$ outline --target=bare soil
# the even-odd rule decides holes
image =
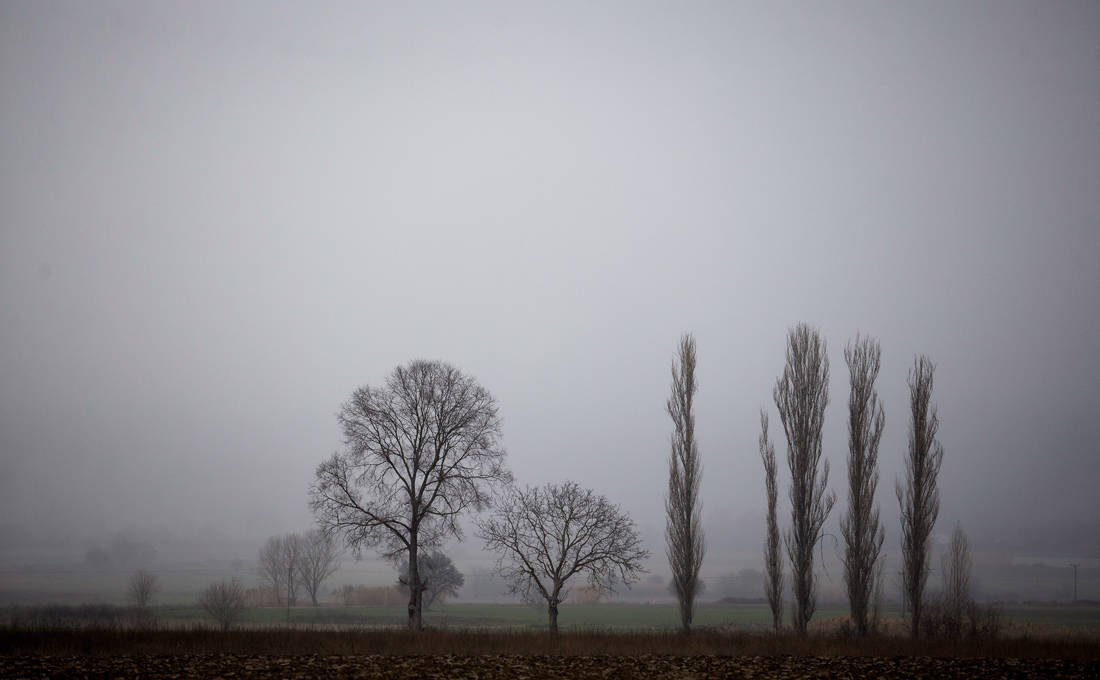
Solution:
[[[680,656],[658,655],[624,656],[484,655],[391,656],[387,655],[342,656],[338,655],[196,655],[27,657],[0,657],[0,678],[172,678],[232,678],[236,680],[263,678],[476,678],[480,680],[518,680],[540,678],[759,678],[1100,678],[1100,662],[1088,660],[985,658],[785,656]]]

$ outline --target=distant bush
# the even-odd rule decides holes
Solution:
[[[260,586],[247,589],[244,594],[245,607],[259,607],[278,606],[280,603],[279,598],[274,588],[270,586]]]
[[[382,586],[370,587],[363,585],[355,586],[348,584],[337,591],[342,602],[346,606],[396,606],[408,603],[408,595],[402,592],[398,586]]]
[[[156,622],[156,617],[149,608],[123,607],[107,604],[84,604],[75,606],[67,605],[54,605],[15,607],[8,610],[9,626],[20,628],[61,629],[141,629],[153,627]]]
[[[234,578],[212,583],[199,595],[198,604],[221,628],[223,632],[228,631],[246,608],[244,587]]]
[[[1002,617],[1000,608],[997,604],[982,605],[972,600],[967,601],[960,607],[951,606],[941,598],[935,598],[925,603],[922,613],[921,632],[926,638],[944,640],[991,640],[998,637],[1002,628]]]
[[[768,604],[768,602],[765,598],[757,597],[724,597],[716,602],[723,604],[764,605]]]

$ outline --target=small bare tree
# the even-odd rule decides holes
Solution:
[[[274,590],[279,604],[289,607],[296,603],[297,589],[300,579],[300,557],[303,551],[303,539],[295,534],[285,534],[287,535],[270,537],[261,549],[258,564],[258,572],[261,578]]]
[[[797,634],[804,635],[816,607],[815,578],[813,570],[814,549],[820,539],[823,525],[835,502],[835,495],[826,491],[829,468],[828,461],[821,462],[824,411],[828,401],[829,367],[825,343],[818,332],[805,324],[800,324],[788,332],[785,368],[773,391],[773,397],[779,412],[788,447],[787,458],[792,477],[789,496],[792,504],[792,527],[785,537],[786,549],[792,564],[792,585],[795,597],[794,627]]]
[[[846,346],[844,353],[850,376],[849,414],[848,497],[848,514],[841,522],[841,532],[845,541],[844,574],[852,619],[857,635],[866,636],[869,630],[868,611],[874,596],[875,580],[884,537],[884,528],[880,525],[879,510],[873,503],[879,477],[877,463],[879,446],[886,419],[874,385],[880,369],[881,348],[875,340],[858,337]]]
[[[311,491],[311,506],[323,529],[343,533],[348,546],[358,554],[365,548],[380,548],[384,556],[395,561],[408,558],[410,586],[407,622],[410,630],[422,630],[422,600],[425,587],[418,572],[420,549],[437,546],[445,536],[461,537],[458,517],[467,510],[480,510],[487,506],[491,487],[511,479],[504,465],[505,452],[500,443],[501,425],[495,398],[472,378],[444,362],[418,361],[396,368],[383,387],[363,387],[355,391],[338,416],[345,436],[345,450],[319,465]]]
[[[127,584],[128,598],[138,607],[143,609],[148,607],[155,595],[159,593],[161,589],[159,578],[153,573],[145,569],[138,569],[129,577]]]
[[[950,629],[949,634],[957,638],[963,634],[963,622],[971,603],[971,577],[972,561],[970,555],[968,540],[960,524],[956,524],[948,549],[941,557],[944,613]]]
[[[765,471],[765,484],[768,508],[767,523],[767,535],[764,554],[765,571],[764,576],[765,593],[772,613],[774,630],[778,632],[782,625],[782,602],[784,579],[780,545],[780,535],[777,517],[777,500],[778,496],[777,467],[774,445],[768,440],[769,419],[766,411],[762,408],[760,413],[761,435],[759,439],[759,448]]]
[[[285,590],[285,576],[286,572],[282,564],[282,536],[271,536],[264,544],[259,551],[257,566],[258,575],[275,593],[277,604],[282,604]]]
[[[478,524],[486,549],[498,553],[497,572],[509,581],[510,590],[530,602],[540,598],[547,603],[550,634],[558,633],[558,607],[569,596],[568,583],[575,575],[586,575],[588,585],[611,593],[620,581],[629,586],[643,572],[642,563],[650,554],[641,547],[634,524],[628,515],[604,497],[569,481],[562,484],[511,490],[505,494],[490,517]]]
[[[935,407],[931,403],[934,367],[927,357],[921,356],[915,359],[908,378],[910,397],[910,417],[905,485],[896,482],[896,492],[901,510],[901,519],[904,603],[908,608],[911,635],[915,638],[919,637],[923,595],[929,572],[929,553],[930,541],[939,512],[939,496],[937,480],[943,457],[943,448],[936,439],[939,424]]]
[[[333,535],[321,530],[315,529],[306,533],[301,542],[301,552],[298,567],[299,582],[309,595],[313,606],[318,606],[318,596],[322,583],[339,568],[339,550]]]
[[[680,612],[682,631],[690,632],[693,618],[695,597],[698,593],[699,573],[705,550],[704,538],[701,523],[701,504],[698,497],[702,471],[695,434],[694,397],[698,386],[695,378],[696,348],[694,336],[685,333],[678,348],[678,361],[673,361],[671,395],[666,404],[666,409],[674,424],[669,461],[669,490],[666,499],[666,552],[670,565]]]
[[[210,584],[201,594],[198,600],[199,606],[219,624],[223,631],[228,631],[232,625],[241,615],[246,608],[245,599],[245,590],[237,579],[233,578],[232,580],[224,580]]]
[[[424,595],[424,609],[430,609],[437,602],[441,603],[449,597],[457,597],[459,591],[466,581],[463,574],[458,571],[450,557],[437,549],[429,553],[421,553],[419,557],[420,562],[419,567],[422,581],[425,586]],[[403,565],[398,578],[398,584],[404,592],[408,591],[409,578],[407,569],[407,565]]]

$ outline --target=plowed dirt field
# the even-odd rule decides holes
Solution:
[[[238,680],[260,678],[393,678],[398,680],[420,678],[475,678],[479,680],[520,680],[538,678],[602,679],[623,678],[1057,678],[1100,678],[1100,662],[1047,659],[984,659],[913,657],[881,658],[877,657],[723,656],[531,656],[508,655],[450,656],[191,655],[187,656],[148,656],[0,657],[0,678],[173,678],[231,678]]]

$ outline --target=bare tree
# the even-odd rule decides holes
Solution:
[[[202,592],[198,600],[199,606],[219,624],[223,631],[227,631],[245,610],[245,592],[243,587],[237,579],[225,580],[211,584]]]
[[[290,607],[296,603],[297,589],[300,580],[299,567],[300,556],[303,552],[302,538],[295,534],[285,534],[287,535],[270,537],[261,549],[258,564],[259,575],[275,592],[278,603]]]
[[[282,604],[285,587],[285,571],[282,565],[282,536],[271,536],[261,548],[258,557],[257,569],[259,577],[275,592],[277,604]]]
[[[764,580],[765,593],[772,613],[774,630],[779,631],[782,624],[782,600],[784,579],[780,547],[780,536],[777,517],[777,501],[778,493],[776,456],[774,446],[768,439],[769,418],[765,410],[761,409],[760,417],[761,429],[759,448],[765,471],[765,483],[768,508],[767,523],[767,535],[764,554],[765,569]]]
[[[972,564],[968,540],[960,525],[956,524],[948,550],[941,557],[943,589],[943,602],[945,617],[950,627],[949,634],[957,638],[963,634],[963,621],[971,602],[970,584]]]
[[[813,570],[814,548],[820,539],[823,524],[835,501],[835,495],[826,491],[829,469],[828,460],[821,462],[824,411],[828,401],[829,369],[825,343],[818,332],[805,324],[800,324],[788,332],[785,368],[773,391],[773,397],[779,412],[788,445],[787,458],[792,476],[789,494],[792,506],[792,527],[785,537],[787,552],[792,564],[792,585],[795,597],[794,626],[797,634],[804,635],[816,607],[815,578]]]
[[[500,443],[501,424],[495,399],[471,377],[442,362],[416,361],[395,369],[383,387],[364,387],[357,389],[338,415],[345,437],[345,449],[318,466],[311,490],[311,506],[324,530],[343,532],[347,545],[359,554],[364,548],[379,548],[384,556],[395,561],[405,557],[409,566],[410,594],[407,624],[411,630],[422,630],[422,598],[425,587],[419,575],[419,549],[438,545],[445,536],[462,536],[457,518],[468,509],[481,510],[488,505],[490,486],[511,480],[504,466],[505,453]]]
[[[322,583],[339,568],[339,550],[334,536],[330,533],[315,529],[306,533],[302,539],[297,571],[299,582],[309,595],[313,606],[318,606],[318,596]]]
[[[550,634],[558,633],[558,607],[569,595],[567,585],[575,575],[586,575],[588,585],[612,592],[619,581],[629,586],[643,572],[642,563],[650,554],[642,548],[633,522],[628,515],[601,495],[568,481],[562,484],[509,490],[488,519],[479,522],[479,532],[488,550],[499,553],[497,572],[509,581],[510,591],[531,602],[541,597],[547,603]]]
[[[905,485],[896,482],[896,492],[901,510],[901,520],[904,599],[910,616],[910,630],[913,637],[919,637],[922,601],[929,570],[929,545],[939,510],[938,474],[942,463],[943,450],[936,438],[939,424],[936,409],[931,403],[933,384],[934,366],[926,356],[916,358],[908,377],[911,419],[909,427]]]
[[[841,521],[841,532],[845,541],[844,574],[852,619],[857,635],[866,636],[869,630],[868,611],[874,596],[875,580],[885,531],[880,524],[879,509],[873,505],[878,481],[878,450],[885,423],[885,416],[874,385],[880,369],[881,348],[874,339],[857,337],[855,342],[847,344],[844,353],[850,376],[849,410],[848,513]]]
[[[670,565],[680,612],[682,630],[690,633],[699,581],[699,572],[705,551],[704,537],[701,522],[701,504],[698,497],[702,471],[695,434],[694,397],[698,386],[695,378],[696,348],[694,336],[686,333],[681,339],[678,351],[678,361],[673,360],[671,394],[666,404],[666,409],[674,424],[669,461],[669,488],[666,500],[666,552]]]
[[[128,598],[138,607],[144,609],[150,604],[153,598],[161,589],[159,578],[153,573],[145,569],[137,569],[129,578],[127,582]]]
[[[422,582],[425,586],[424,595],[424,609],[430,609],[437,601],[441,603],[448,597],[457,597],[460,588],[465,584],[465,579],[462,573],[458,571],[450,557],[440,551],[436,550],[429,554],[424,552],[419,555],[419,570]],[[403,565],[397,583],[407,593],[409,581],[407,565]]]

